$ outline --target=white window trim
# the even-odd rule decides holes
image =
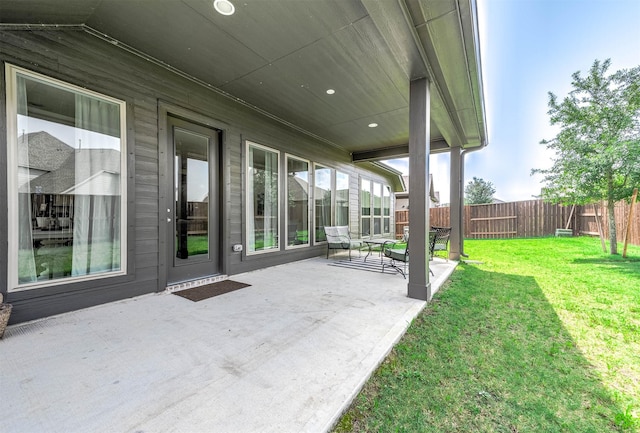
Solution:
[[[312,162],[308,160],[289,153],[285,153],[285,176],[288,176],[288,162],[289,158],[297,160],[302,162],[306,162],[308,167],[308,175],[309,177],[307,195],[307,217],[308,231],[312,231],[311,225],[315,225],[312,219],[312,207],[314,203],[312,200],[312,186],[313,178],[312,174],[313,168]],[[287,242],[285,242],[285,249],[295,249],[308,248],[311,246],[312,238],[308,233],[308,243],[306,244],[288,246],[288,237],[289,217],[288,204],[287,202],[285,213],[285,229],[287,237]],[[288,180],[285,180],[285,197],[288,197]],[[313,231],[315,234],[315,227],[313,227]]]
[[[245,224],[245,234],[246,256],[253,256],[279,252],[281,249],[280,218],[282,218],[281,201],[282,188],[280,184],[281,160],[281,155],[280,151],[246,139],[245,152]],[[279,220],[277,228],[277,234],[278,242],[275,248],[257,251],[249,251],[249,231],[251,215],[249,215],[248,208],[249,210],[248,201],[254,199],[247,194],[249,179],[249,148],[251,147],[261,149],[269,152],[276,153],[278,157],[278,161],[277,165],[278,169],[277,178],[278,191],[277,204],[278,208],[277,212]]]
[[[7,285],[9,293],[45,287],[64,285],[80,282],[126,275],[127,271],[127,225],[127,169],[126,102],[56,79],[6,63],[5,68],[6,83],[7,141],[7,190],[8,214],[8,254]],[[120,233],[121,251],[120,270],[93,274],[84,276],[70,277],[18,285],[18,215],[18,162],[17,141],[18,137],[17,124],[17,77],[18,73],[70,91],[76,92],[102,99],[120,106],[121,163],[120,194],[121,198]]]

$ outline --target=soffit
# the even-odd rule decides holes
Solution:
[[[464,147],[476,146],[484,142],[484,114],[478,65],[479,60],[471,0],[424,1],[332,0],[315,1],[247,0],[235,2],[236,14],[224,17],[213,11],[211,0],[153,1],[88,0],[59,2],[55,0],[3,0],[0,4],[0,22],[17,24],[79,24],[130,47],[278,118],[314,136],[353,152],[387,148],[408,143],[409,120],[408,101],[410,79],[428,76],[433,80],[431,107],[431,140]],[[336,90],[335,95],[326,95],[329,88]],[[369,123],[378,123],[378,128],[368,128]]]

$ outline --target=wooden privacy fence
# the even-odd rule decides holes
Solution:
[[[528,237],[554,236],[557,228],[566,228],[569,221],[568,228],[573,230],[573,235],[599,235],[593,205],[577,206],[572,210],[573,206],[564,206],[547,203],[541,200],[529,200],[516,202],[464,206],[464,238],[475,239]],[[624,201],[616,204],[616,221],[619,241],[622,242],[628,219],[630,205]],[[448,207],[430,208],[430,226],[450,226],[450,212]],[[629,243],[640,246],[640,202],[634,207]],[[403,227],[409,225],[407,210],[396,211],[396,236],[401,236]],[[606,237],[608,237],[608,221],[605,209],[601,209],[597,205]]]
[[[578,234],[598,236],[598,231],[596,217],[596,213],[600,217],[605,238],[609,239],[609,230],[606,203],[604,206],[592,205],[577,207],[576,225]],[[622,243],[629,218],[630,205],[623,201],[616,203],[615,209],[615,215],[617,235],[617,240]],[[634,208],[630,227],[631,227],[629,240],[629,244],[640,245],[640,203],[636,203]],[[576,233],[576,228],[573,232]]]

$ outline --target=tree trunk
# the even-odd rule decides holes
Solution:
[[[610,254],[612,255],[617,254],[617,234],[615,216],[614,182],[613,181],[613,170],[607,170],[607,201],[608,221],[610,244]]]
[[[610,199],[607,203],[608,222],[610,243],[610,254],[617,254],[617,233],[615,217],[615,202]]]

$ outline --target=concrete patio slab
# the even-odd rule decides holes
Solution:
[[[6,433],[63,432],[325,432],[332,427],[372,373],[426,303],[406,297],[407,283],[402,276],[333,267],[326,259],[316,258],[237,275],[230,278],[252,286],[196,303],[165,292],[128,299],[8,328],[0,346],[0,390],[4,415],[0,430]],[[457,263],[437,260],[431,264],[436,276],[431,280],[436,290],[449,276]]]

